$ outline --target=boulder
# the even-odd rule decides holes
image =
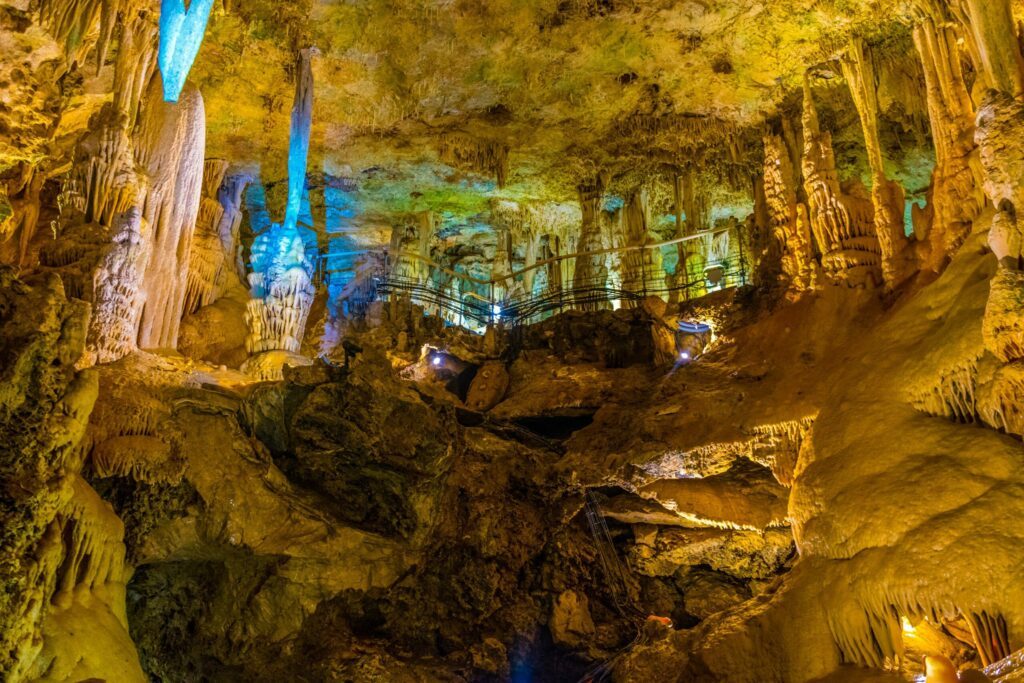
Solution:
[[[470,386],[466,400],[466,405],[473,411],[484,412],[492,408],[500,402],[504,397],[509,385],[509,376],[504,364],[500,362],[488,362],[479,369]]]
[[[549,625],[555,643],[572,648],[586,647],[595,634],[595,626],[589,610],[589,603],[586,596],[571,590],[567,590],[558,595],[553,605]]]

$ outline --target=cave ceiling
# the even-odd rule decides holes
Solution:
[[[354,216],[371,242],[397,216],[424,210],[436,211],[454,231],[484,222],[491,197],[544,202],[572,202],[576,185],[604,171],[619,194],[689,165],[724,181],[721,203],[744,205],[744,181],[759,162],[759,143],[764,127],[795,101],[805,70],[819,64],[814,84],[851,138],[848,147],[856,157],[859,131],[855,113],[834,61],[852,35],[865,36],[883,56],[912,54],[907,23],[912,7],[890,0],[752,2],[748,0],[416,0],[317,0],[286,4],[261,0],[218,7],[192,74],[205,96],[208,115],[208,155],[225,157],[272,185],[286,176],[287,131],[295,50],[308,44],[320,50],[314,65],[316,84],[311,175],[319,168],[339,187],[353,194]],[[508,176],[500,189],[494,174],[464,165],[444,163],[437,152],[447,136],[508,150]],[[900,93],[889,93],[892,127],[906,130],[923,121],[923,112],[905,111]],[[919,85],[911,62],[908,78],[893,79],[896,88]],[[894,73],[906,66],[896,57],[888,63]]]
[[[304,0],[293,2],[223,0],[216,4],[203,45],[190,76],[204,95],[207,118],[207,157],[228,159],[234,169],[260,179],[271,215],[279,221],[286,193],[288,128],[297,50],[314,45],[314,125],[309,170],[311,221],[319,231],[341,222],[359,245],[381,244],[393,224],[418,211],[433,210],[448,235],[486,233],[490,227],[488,208],[493,200],[575,203],[577,185],[602,175],[610,195],[622,197],[643,184],[652,189],[654,214],[672,214],[671,175],[690,168],[702,174],[716,209],[744,217],[752,206],[749,180],[760,164],[762,135],[785,118],[798,117],[801,81],[809,70],[825,127],[832,130],[843,174],[868,178],[857,115],[837,62],[854,35],[872,45],[879,70],[882,139],[895,176],[903,181],[911,197],[923,195],[931,165],[922,78],[911,44],[910,20],[925,0],[532,0]],[[110,75],[87,64],[77,79],[61,83],[59,96],[82,101],[82,107],[65,107],[62,129],[82,128],[109,88]],[[23,94],[34,111],[44,110],[39,92]],[[46,60],[46,50],[36,45],[35,61]],[[21,138],[18,150],[33,148]]]

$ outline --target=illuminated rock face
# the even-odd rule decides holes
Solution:
[[[181,0],[9,0],[0,9],[0,680],[584,680],[606,662],[617,680],[783,683],[891,675],[953,681],[1024,646],[1021,440],[1024,430],[1024,65],[1019,32],[1024,6],[1011,0],[778,2],[305,2]],[[508,319],[486,331],[444,302],[482,302],[496,319],[509,299],[539,304],[531,325]],[[681,322],[712,329],[683,360],[675,338]],[[427,291],[380,299],[385,276]],[[718,288],[723,270],[754,273],[753,286]],[[258,176],[266,207],[242,206],[247,183]],[[670,295],[617,299],[606,291],[671,288]]]

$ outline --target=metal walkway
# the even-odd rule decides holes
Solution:
[[[708,243],[724,234],[725,230],[712,230],[664,242],[567,255],[545,260],[513,273],[484,280],[450,269],[423,256],[407,252],[380,255],[372,272],[372,282],[361,287],[360,292],[386,299],[398,295],[424,307],[429,314],[441,316],[453,324],[479,329],[499,322],[509,327],[533,324],[557,313],[573,310],[590,311],[637,306],[650,297],[658,297],[670,304],[697,298],[709,292],[745,285],[747,281],[747,266],[741,239],[737,239],[738,252],[732,258],[710,263],[701,273],[691,279],[666,273],[651,255],[652,251],[697,240]],[[590,263],[611,257],[622,259],[616,273],[602,267],[597,275],[588,279],[577,277],[576,265],[585,261]]]

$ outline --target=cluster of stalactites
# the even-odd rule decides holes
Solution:
[[[839,182],[831,134],[821,129],[809,82],[804,83],[804,105],[802,121],[804,143],[802,161],[803,182],[811,230],[821,254],[823,271],[833,280],[856,286],[880,284],[881,251],[874,224],[874,211],[871,202],[864,195],[862,186],[855,188],[857,194],[844,192]]]
[[[578,230],[581,223],[581,212],[579,206],[567,203],[516,202],[498,199],[491,202],[491,217],[494,224],[509,233],[513,249],[518,245],[523,245],[525,271],[522,276],[522,286],[526,293],[534,293],[546,289],[552,281],[547,269],[533,267],[539,263],[574,250]]]
[[[107,50],[113,37],[119,14],[131,8],[131,0],[41,0],[39,4],[40,19],[51,35],[64,44],[64,50],[70,68],[83,63],[94,45],[97,50],[97,62],[101,67],[104,62]],[[92,30],[99,23],[98,35]]]
[[[981,183],[981,171],[973,140],[974,110],[965,82],[958,45],[959,35],[954,26],[927,17],[915,26],[913,36],[924,70],[928,111],[936,159],[929,195],[928,213],[914,230],[920,229],[932,249],[928,264],[934,269],[940,269],[967,237],[974,221],[982,211],[985,201]]]
[[[200,308],[211,304],[225,294],[230,282],[236,278],[236,257],[238,233],[242,217],[241,195],[248,182],[248,177],[244,175],[226,176],[228,161],[212,158],[204,163],[203,193],[197,218],[191,253],[185,302],[185,313],[193,313]]]
[[[453,132],[441,135],[438,142],[438,154],[441,161],[456,168],[463,169],[487,175],[494,178],[499,188],[506,186],[509,173],[509,147],[503,143],[479,139],[464,133]]]

